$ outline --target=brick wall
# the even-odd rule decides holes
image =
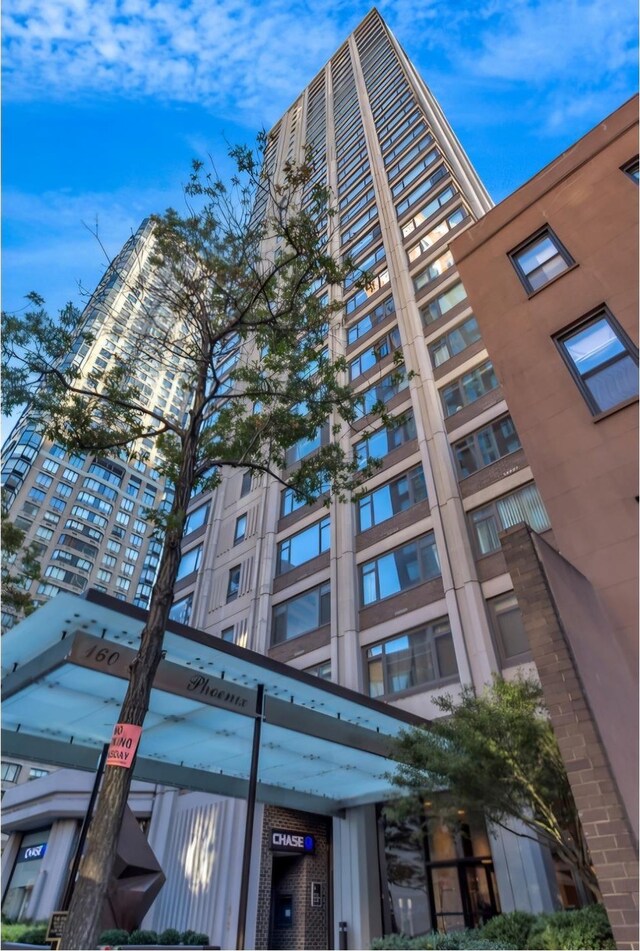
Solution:
[[[329,855],[330,821],[324,817],[272,806],[265,806],[262,835],[256,940],[256,949],[325,949],[330,945],[329,926]],[[283,928],[275,927],[272,911],[272,894],[274,882],[274,853],[271,849],[271,832],[274,828],[314,835],[316,844],[315,852],[311,854],[282,856],[281,860],[275,852],[276,871],[280,893],[292,895],[292,926]],[[322,902],[319,907],[311,907],[311,882],[321,882]]]
[[[540,559],[530,529],[520,524],[501,535],[502,545],[551,718],[563,757],[599,884],[619,949],[638,949],[638,862],[637,846],[586,694]],[[635,717],[637,711],[631,710],[628,715]]]

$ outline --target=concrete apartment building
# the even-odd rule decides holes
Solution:
[[[216,492],[194,498],[188,517],[172,619],[427,719],[437,714],[433,698],[469,683],[480,689],[496,671],[511,677],[519,667],[533,669],[533,657],[499,535],[525,521],[548,546],[558,547],[518,426],[449,245],[491,211],[491,202],[439,106],[376,11],[368,15],[270,132],[265,160],[272,174],[312,145],[317,178],[332,187],[338,210],[330,238],[334,254],[347,253],[373,276],[367,289],[319,288],[342,299],[345,308],[330,328],[329,345],[348,361],[350,381],[369,406],[382,399],[401,424],[385,430],[370,413],[340,435],[344,447],[363,460],[378,456],[382,463],[359,502],[302,505],[274,479],[226,472]],[[457,830],[433,830],[418,847],[403,830],[384,822],[378,805],[365,805],[338,819],[261,804],[254,853],[247,947],[337,947],[339,921],[348,921],[349,947],[366,947],[373,936],[394,930],[414,933],[479,923],[481,907],[540,911],[577,901],[574,882],[536,842],[496,829],[489,834],[481,818],[463,817]],[[168,879],[145,923],[151,927],[198,927],[225,948],[234,942],[239,866],[210,856],[238,854],[246,806],[242,801],[159,787],[146,803],[150,841]],[[46,517],[55,488],[35,481],[57,461],[54,447],[34,443],[12,509],[46,545],[44,575],[61,547],[58,532],[85,534],[93,518],[76,530]],[[4,815],[13,839],[3,858],[8,892],[18,865],[22,835],[35,834],[38,815],[46,815],[48,830],[57,830],[55,786],[63,771],[6,794]],[[108,584],[96,576],[101,547],[85,582],[144,606],[143,579],[134,560],[133,582],[125,592],[118,585],[126,548],[119,549]],[[272,831],[283,828],[312,833],[317,844],[313,870],[306,855],[289,862],[272,850]],[[55,860],[49,850],[47,890],[39,890],[34,864],[24,909],[41,918],[55,907]],[[327,914],[314,918],[291,912],[304,905],[311,874],[328,897]],[[152,474],[127,469],[116,489],[126,501],[132,479],[154,487]],[[328,438],[329,426],[313,442],[291,448],[291,467]],[[185,875],[185,853],[205,877],[195,889]],[[112,481],[93,469],[100,461],[82,460],[82,472],[108,487]],[[74,591],[67,578],[50,571],[43,583]],[[59,817],[82,816],[86,792]],[[74,832],[66,827],[61,853],[69,856]],[[118,525],[115,505],[104,528],[105,555],[109,528]],[[399,380],[393,354],[399,350],[407,373]],[[9,458],[22,451],[25,419]],[[29,498],[32,487],[46,495]]]
[[[618,940],[637,935],[638,737],[638,295],[638,97],[626,103],[452,243],[452,250],[554,530],[556,552],[520,528],[503,538],[503,547],[524,618],[524,624],[562,749],[604,897]]]
[[[155,450],[151,438],[138,448],[149,455],[147,460],[103,459],[86,454],[71,454],[43,439],[26,409],[3,446],[2,491],[12,521],[25,533],[25,544],[35,544],[42,568],[40,580],[32,584],[31,593],[35,604],[41,604],[61,591],[80,593],[91,587],[146,608],[161,549],[151,538],[145,511],[167,501],[166,489],[154,465]],[[83,329],[91,338],[79,335],[64,365],[77,367],[85,378],[117,361],[132,346],[128,332],[163,324],[169,317],[159,298],[154,271],[149,259],[152,250],[150,221],[145,221],[112,262],[83,312]],[[185,396],[181,389],[178,361],[160,368],[153,360],[139,359],[134,378],[148,404],[178,417],[184,412]],[[2,616],[3,631],[15,621],[9,609]]]

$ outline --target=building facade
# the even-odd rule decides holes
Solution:
[[[81,593],[91,586],[142,607],[147,606],[160,554],[159,544],[152,539],[146,512],[167,502],[167,490],[155,466],[155,450],[151,438],[136,447],[146,459],[128,457],[104,459],[85,453],[72,454],[44,439],[26,409],[3,446],[2,495],[10,518],[25,534],[25,544],[33,543],[41,565],[41,578],[30,586],[34,602],[37,606],[62,591]],[[140,226],[108,268],[82,315],[82,330],[64,364],[78,368],[84,380],[131,354],[137,335],[171,320],[156,279],[156,270],[149,260],[152,250],[152,224],[147,220]],[[140,358],[136,363],[134,379],[148,405],[178,417],[184,412],[185,396],[180,386],[179,360],[170,357],[162,367],[152,358]],[[3,630],[15,621],[10,610],[3,613]]]
[[[505,536],[503,550],[516,585],[530,645],[559,740],[603,894],[619,943],[637,936],[638,720],[628,712],[637,709],[638,693],[638,193],[638,97],[626,103],[454,242],[453,252],[553,526],[557,551],[518,532]]]
[[[216,491],[194,498],[188,515],[172,619],[428,718],[439,714],[433,699],[471,683],[480,690],[494,675],[534,666],[499,534],[523,521],[553,545],[551,523],[448,243],[491,210],[491,202],[442,111],[375,9],[368,15],[270,132],[264,161],[274,177],[309,144],[313,151],[315,178],[333,189],[337,213],[328,226],[331,251],[352,257],[357,269],[342,288],[319,288],[317,293],[335,295],[344,307],[329,329],[328,346],[348,363],[348,379],[362,398],[361,418],[339,432],[343,447],[364,462],[377,457],[382,463],[357,502],[303,505],[275,479],[225,471]],[[456,829],[431,826],[419,836],[386,820],[381,807],[364,806],[334,820],[261,806],[254,844],[247,947],[337,947],[343,922],[350,947],[366,947],[373,936],[394,930],[415,933],[477,924],[495,910],[548,910],[577,899],[567,874],[554,875],[552,856],[529,839],[486,826],[480,816],[462,816]],[[201,928],[225,948],[233,945],[237,914],[237,865],[217,856],[238,854],[238,830],[244,826],[245,803],[167,789],[153,791],[148,837],[169,880],[144,923],[151,927]],[[72,537],[57,506],[91,505],[75,496],[87,477],[108,488],[115,482],[92,468],[103,462],[83,459],[67,500],[57,493],[56,449],[20,441],[28,431],[26,421],[10,448],[10,460],[29,447],[28,479],[15,486],[14,509],[31,536],[48,545],[44,585],[70,584],[57,570],[60,531]],[[115,489],[132,521],[121,526],[113,499],[99,538],[89,537],[96,562],[82,579],[144,606],[144,558],[127,560],[136,525],[138,500],[128,492],[133,482],[141,493],[157,486],[152,473],[126,469]],[[282,854],[272,847],[274,828],[313,834],[318,845],[312,869],[310,856]],[[326,440],[332,420],[312,441],[292,448],[288,462],[292,467]],[[21,799],[14,792],[7,802],[10,828],[25,831]],[[385,428],[371,410],[381,400],[398,423]],[[365,290],[352,286],[361,269],[372,275]],[[33,899],[30,912],[49,913]],[[97,567],[113,551],[116,563]]]

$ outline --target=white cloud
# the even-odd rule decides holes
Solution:
[[[4,6],[5,96],[17,99],[68,99],[100,96],[151,97],[164,101],[201,102],[220,116],[241,116],[249,125],[271,125],[369,10],[369,0],[262,0],[261,4],[244,0],[53,0],[7,0]],[[455,3],[439,0],[380,0],[381,11],[425,77],[450,70],[450,83],[458,76],[462,84],[527,84],[535,88],[569,86],[575,98],[605,82],[615,85],[621,72],[633,62],[636,49],[636,10],[627,0],[459,0]]]
[[[636,33],[637,13],[632,4],[624,2],[612,3],[608,0],[542,0],[532,3],[525,0],[513,0],[494,24],[481,32],[481,50],[474,67],[478,74],[500,79],[520,81],[533,85],[549,82],[566,82],[574,77],[590,85],[593,80],[600,82],[634,63],[636,54]]]
[[[80,97],[97,93],[136,96],[149,96],[176,101],[199,101],[220,108],[248,111],[247,104],[260,100],[267,119],[273,121],[288,103],[282,99],[306,84],[310,72],[329,57],[342,38],[344,27],[337,22],[341,4],[289,4],[281,0],[272,0],[259,8],[236,0],[191,0],[182,4],[144,0],[48,0],[46,6],[32,0],[12,0],[5,5],[4,24],[6,95],[19,99]]]
[[[10,190],[5,191],[3,205],[6,244],[3,255],[3,306],[7,311],[22,307],[24,294],[32,289],[45,294],[49,306],[55,311],[71,299],[81,304],[78,286],[93,289],[107,265],[109,258],[117,253],[128,237],[149,213],[162,211],[170,204],[178,204],[179,195],[153,190],[122,190],[111,193],[90,193],[71,195],[66,191],[48,192],[38,196]]]

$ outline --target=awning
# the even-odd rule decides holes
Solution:
[[[243,798],[247,793],[258,683],[264,685],[265,699],[257,793],[258,801],[320,813],[339,815],[345,808],[389,799],[395,791],[386,774],[394,769],[389,756],[393,739],[404,727],[427,722],[397,709],[183,625],[169,621],[164,640],[165,657],[157,673],[136,762],[135,779]],[[129,667],[135,656],[147,612],[90,589],[83,598],[63,592],[6,633],[2,639],[3,754],[70,767],[94,770],[102,745],[109,741],[126,689]]]

